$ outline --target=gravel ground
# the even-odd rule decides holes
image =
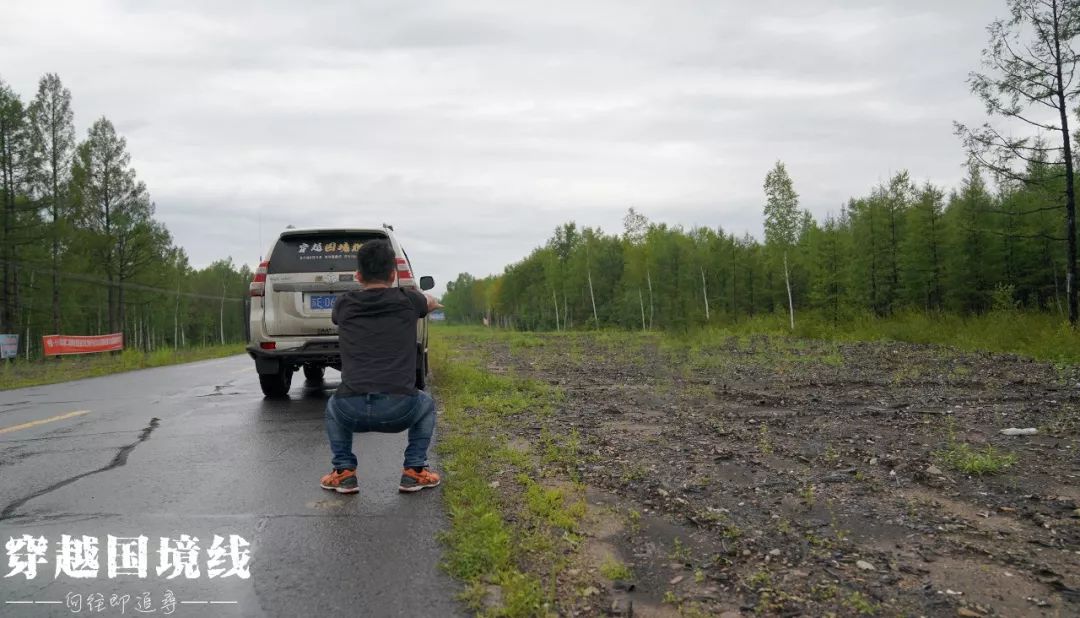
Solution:
[[[726,339],[706,344],[671,343],[657,336],[603,335],[507,335],[461,343],[491,371],[535,378],[563,390],[564,396],[555,413],[542,419],[516,418],[509,429],[521,442],[536,445],[555,436],[571,437],[578,456],[565,472],[585,485],[589,504],[584,567],[560,576],[560,607],[574,615],[696,616],[776,615],[781,616],[1080,616],[1080,419],[1078,371],[1008,355],[962,353],[938,347],[893,343],[840,344],[760,337]],[[978,474],[965,467],[964,454],[986,454],[999,470]],[[602,564],[625,563],[630,573],[606,578]],[[1037,428],[1037,435],[1005,436],[1001,429]]]

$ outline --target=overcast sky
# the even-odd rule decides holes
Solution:
[[[394,224],[418,271],[444,282],[463,271],[487,275],[524,256],[568,219],[618,233],[625,210],[632,205],[653,220],[761,234],[762,178],[777,159],[785,160],[804,206],[820,217],[900,169],[950,187],[962,177],[963,154],[951,121],[980,122],[983,110],[964,84],[968,71],[977,68],[988,22],[1005,13],[1002,0],[602,1],[300,1],[6,0],[0,27],[0,75],[28,101],[42,73],[57,72],[72,92],[80,139],[94,119],[106,114],[126,138],[139,176],[147,183],[161,218],[198,267],[225,256],[252,265],[283,227]]]

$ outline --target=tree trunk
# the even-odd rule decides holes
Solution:
[[[706,281],[704,273],[703,268],[699,267],[701,275],[702,283],[702,289],[704,304],[706,321],[710,321],[710,315],[708,299]]]
[[[179,347],[179,322],[178,320],[179,316],[180,294],[180,286],[178,281],[177,293],[174,314],[174,328],[173,347],[175,348]]]
[[[0,120],[0,145],[4,150],[0,154],[0,188],[4,195],[3,212],[3,227],[0,245],[3,249],[0,259],[2,263],[2,287],[0,291],[0,330],[6,333],[13,332],[18,311],[14,308],[12,282],[13,266],[13,249],[12,230],[13,226],[14,182],[11,164],[10,134],[7,124]]]
[[[118,322],[117,322],[119,329],[123,329],[126,322],[125,296],[122,282],[118,282],[115,295],[117,299],[117,310]]]
[[[224,326],[224,311],[223,311],[226,287],[226,285],[223,281],[223,290],[221,298],[220,306],[219,319],[220,341],[221,345],[225,345]]]
[[[651,282],[651,273],[647,268],[647,282],[649,295],[650,299],[649,320],[649,329],[652,329],[654,325],[654,305],[653,288]]]
[[[53,232],[52,245],[52,307],[53,329],[56,335],[61,333],[59,266],[60,236],[60,210],[59,181],[57,167],[59,163],[56,148],[56,126],[55,117],[50,124],[52,132],[52,167],[51,167]]]
[[[556,292],[554,288],[552,289],[553,297],[553,301],[555,313],[556,327],[557,333],[560,329],[560,320],[559,309]]]
[[[642,292],[641,288],[639,286],[639,303],[641,314],[642,329],[644,333],[646,330],[645,312],[644,308]]]
[[[786,250],[784,253],[784,272],[788,299],[790,322],[790,327],[793,332],[795,327],[794,320],[793,301],[790,280],[787,256]]]
[[[731,284],[732,314],[732,319],[737,321],[737,279],[736,256],[736,249],[734,239],[732,238]]]
[[[52,320],[54,334],[61,334],[60,298],[59,267],[59,225],[58,220],[53,227],[52,252]],[[58,215],[58,209],[54,206],[53,212],[54,220]],[[54,193],[54,201],[57,199]]]
[[[588,280],[590,296],[594,318],[595,323],[598,329],[599,328],[599,324],[595,298],[591,276],[591,268],[588,272]]]
[[[31,329],[31,320],[32,314],[28,306],[26,313],[26,358],[28,362],[30,357]],[[33,293],[34,286],[35,272],[31,270],[29,285],[30,293]]]
[[[1075,328],[1078,320],[1078,301],[1076,285],[1077,273],[1077,251],[1074,164],[1072,156],[1071,137],[1068,126],[1068,102],[1066,98],[1061,45],[1061,28],[1057,3],[1055,2],[1053,12],[1055,29],[1054,34],[1058,110],[1060,115],[1063,146],[1063,158],[1065,166],[1066,194],[1066,218],[1067,264],[1066,287],[1069,323]]]

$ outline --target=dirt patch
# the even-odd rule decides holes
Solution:
[[[509,419],[516,440],[537,444],[551,436],[578,436],[575,464],[563,471],[587,485],[590,506],[602,507],[610,521],[588,519],[586,561],[623,560],[633,573],[633,582],[612,582],[594,574],[591,580],[605,600],[585,605],[579,615],[619,613],[629,598],[637,615],[719,615],[726,611],[770,615],[1080,616],[1080,418],[1078,373],[1010,355],[964,354],[932,346],[884,343],[839,345],[758,337],[689,348],[637,336],[537,336],[543,345],[512,346],[512,335],[472,344],[486,366],[557,385],[565,395],[559,407],[546,417]],[[994,475],[974,476],[948,466],[944,453],[960,444],[1015,456],[1015,462]],[[1010,437],[999,434],[1006,427],[1037,427],[1037,436]]]

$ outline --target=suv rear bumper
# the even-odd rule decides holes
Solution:
[[[276,340],[275,344],[279,346],[274,349],[263,349],[259,345],[251,344],[246,349],[249,355],[255,360],[257,372],[261,374],[266,373],[276,373],[284,365],[294,368],[307,363],[322,365],[340,369],[340,350],[338,341],[336,337],[332,339],[325,338],[297,341],[294,346],[289,341]]]

